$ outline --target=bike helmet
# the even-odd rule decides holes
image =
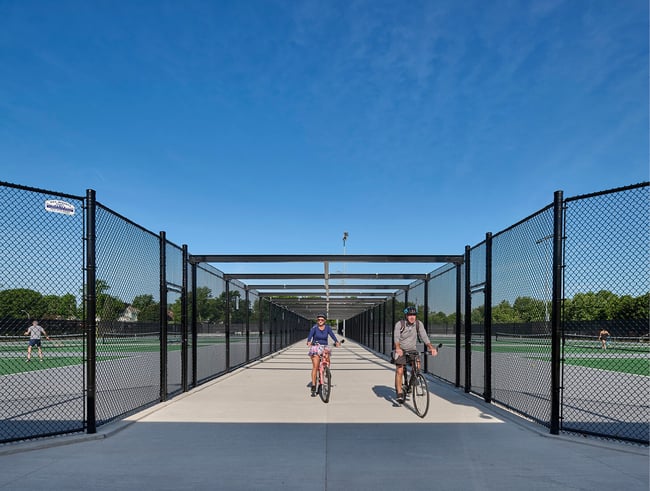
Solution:
[[[404,314],[407,315],[417,315],[417,308],[413,306],[410,306],[404,309]]]

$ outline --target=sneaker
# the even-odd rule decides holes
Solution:
[[[399,404],[403,404],[405,402],[405,398],[403,394],[401,393],[397,395],[397,403]]]
[[[317,395],[316,392],[316,387],[312,386],[311,391],[311,396],[314,397]]]

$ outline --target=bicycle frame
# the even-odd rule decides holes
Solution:
[[[322,351],[324,352],[319,355],[319,366],[318,368],[319,372],[320,380],[323,380],[323,374],[324,370],[326,367],[330,367],[330,355],[329,350],[324,350]]]
[[[404,384],[407,388],[411,387],[418,373],[420,373],[420,356],[418,351],[413,351],[405,352],[407,362],[404,368]],[[409,374],[408,369],[409,365],[411,369]]]
[[[332,385],[331,380],[330,361],[331,351],[328,345],[320,345],[318,342],[313,345],[324,348],[316,354],[319,357],[317,374],[318,384],[318,391],[322,401],[327,404],[330,398]],[[342,343],[345,341],[343,340],[337,342]]]
[[[330,356],[330,351],[328,347],[324,345],[322,352],[318,354],[319,358],[318,369],[318,390],[321,400],[325,403],[329,402],[331,390]]]
[[[405,353],[407,363],[404,367],[404,380],[402,389],[405,394],[411,394],[412,409],[419,417],[424,418],[428,412],[429,404],[429,393],[427,383],[420,369],[420,359],[419,352],[415,351],[409,351]],[[409,375],[408,368],[410,364],[411,370]]]

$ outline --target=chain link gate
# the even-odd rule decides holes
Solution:
[[[4,442],[81,431],[85,428],[85,371],[86,345],[83,298],[84,284],[84,198],[10,185],[0,186],[0,201],[3,211],[0,215],[0,330],[0,370],[2,397],[0,408],[0,441]],[[29,336],[24,334],[34,322],[43,327],[49,337],[41,336],[41,346],[32,346],[31,361],[26,361]]]
[[[648,333],[650,290],[650,265],[648,255],[650,240],[650,217],[648,211],[650,186],[640,185],[565,200],[565,234],[563,328],[563,381],[561,426],[564,430],[647,443],[649,418],[648,397],[650,390],[650,341]]]

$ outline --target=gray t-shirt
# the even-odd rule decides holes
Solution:
[[[39,325],[33,325],[28,327],[27,331],[29,332],[30,338],[31,339],[41,339],[41,335],[44,333],[44,329]]]
[[[394,341],[400,344],[400,348],[405,351],[411,351],[416,349],[418,334],[420,338],[425,344],[429,344],[430,342],[422,322],[418,320],[414,324],[410,324],[405,320],[397,322],[394,328]]]

